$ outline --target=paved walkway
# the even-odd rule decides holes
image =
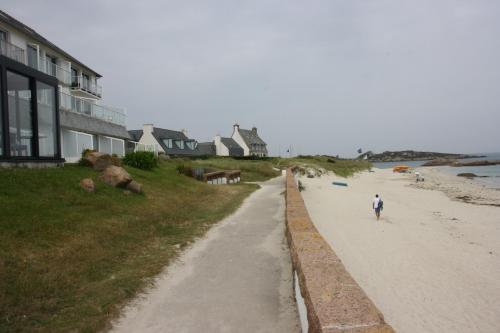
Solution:
[[[113,332],[291,332],[300,332],[300,325],[293,295],[292,274],[289,252],[284,235],[284,178],[280,177],[261,184],[262,188],[251,195],[237,212],[212,228],[204,239],[200,240],[189,250],[159,278],[155,287],[139,301],[127,308],[123,316],[114,326]]]

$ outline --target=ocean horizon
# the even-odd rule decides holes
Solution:
[[[446,166],[434,167],[441,171],[448,174],[456,175],[460,173],[473,173],[480,177],[474,178],[474,181],[485,186],[500,189],[500,165],[491,165],[487,166],[454,167]],[[394,166],[403,164],[413,168],[421,167],[428,160],[420,160],[418,161],[385,162],[379,162],[373,163],[374,167],[384,169],[389,168],[393,168]],[[467,162],[482,160],[500,160],[500,151],[495,153],[475,153],[470,155],[484,156],[485,157],[464,159],[458,160],[461,161]]]

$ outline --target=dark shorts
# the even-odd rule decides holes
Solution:
[[[379,208],[375,208],[375,211],[377,214],[380,213],[381,209],[380,206]]]

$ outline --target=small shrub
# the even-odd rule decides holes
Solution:
[[[181,174],[185,175],[189,177],[193,177],[194,171],[193,173],[193,168],[189,165],[182,164],[178,164],[176,168],[179,174]]]
[[[127,153],[123,159],[124,164],[132,167],[144,170],[151,170],[158,166],[158,158],[152,152],[142,151],[136,151],[138,152]]]
[[[298,188],[300,192],[305,191],[306,188],[305,187],[299,179],[298,184]]]

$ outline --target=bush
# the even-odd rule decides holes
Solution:
[[[144,170],[151,170],[158,166],[158,158],[152,152],[142,151],[137,151],[139,152],[127,153],[123,159],[124,164],[132,167]]]

